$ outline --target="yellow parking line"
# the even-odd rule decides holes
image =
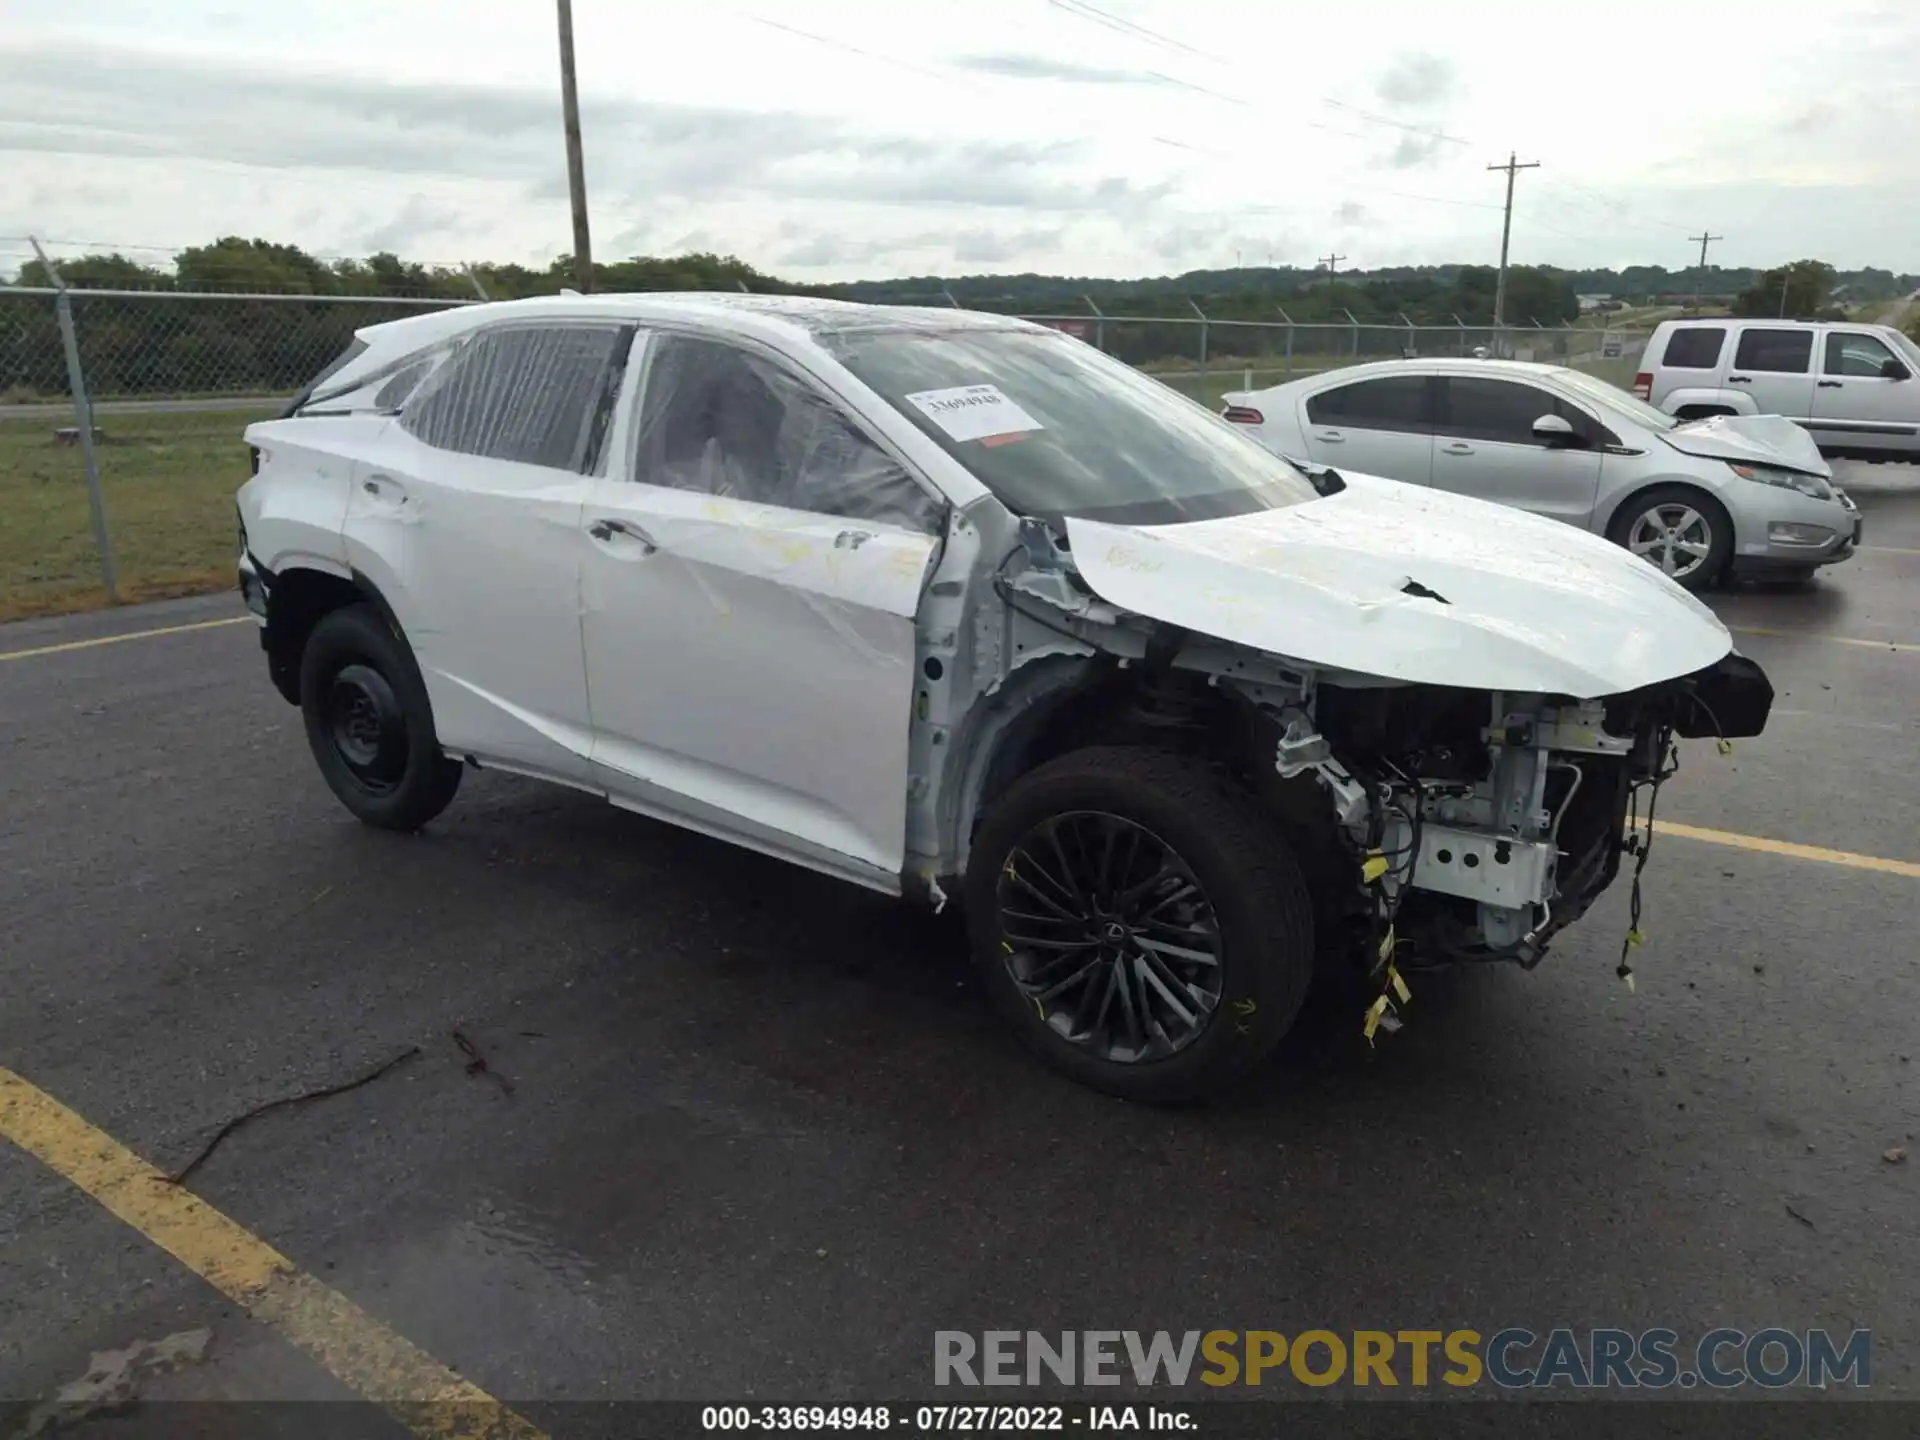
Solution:
[[[1759,627],[1729,627],[1734,633],[1767,636],[1777,638],[1815,640],[1896,652],[1920,652],[1920,644],[1905,642],[1897,642]]]
[[[130,641],[246,623],[258,623],[249,615],[138,631],[9,652],[0,653],[0,661],[9,661],[79,650]]]
[[[1881,553],[1908,556],[1920,556],[1920,549],[1877,545],[1860,547],[1866,553]]]
[[[1664,821],[1655,821],[1655,830],[1661,834],[1775,855],[1915,878],[1920,878],[1920,863],[1878,857]]]
[[[545,1434],[511,1409],[462,1378],[338,1293],[305,1273],[255,1235],[184,1188],[171,1184],[157,1169],[20,1076],[0,1066],[0,1137],[30,1154],[199,1275],[260,1322],[308,1354],[362,1397],[381,1404],[424,1440],[545,1440]]]

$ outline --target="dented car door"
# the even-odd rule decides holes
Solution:
[[[589,492],[580,531],[582,613],[596,778],[617,801],[885,889],[897,890],[904,857],[909,721],[914,692],[915,618],[924,577],[937,547],[942,504],[814,385],[767,355],[709,338],[658,333],[634,359],[634,400],[619,429],[615,460]]]

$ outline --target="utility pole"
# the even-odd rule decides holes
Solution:
[[[592,290],[592,264],[576,81],[571,0],[556,0],[557,7],[564,125],[572,219],[576,288],[584,295]]]
[[[1701,290],[1706,268],[1706,263],[1708,244],[1726,237],[1707,233],[1703,227],[1703,233],[1699,236],[1686,237],[1691,241],[1696,239],[1701,245],[1698,273],[1693,300],[1693,311],[1698,313],[1701,303]]]
[[[1515,177],[1519,170],[1539,167],[1539,162],[1518,162],[1515,152],[1510,152],[1509,161],[1504,164],[1494,164],[1487,167],[1488,171],[1505,171],[1507,178],[1500,258],[1494,309],[1494,324],[1496,344],[1504,319],[1504,306],[1507,284],[1508,260]]]
[[[1319,257],[1320,263],[1326,265],[1330,281],[1332,280],[1336,272],[1337,263],[1349,258],[1343,255],[1331,254],[1326,257]]]

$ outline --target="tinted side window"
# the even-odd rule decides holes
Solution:
[[[1720,327],[1687,327],[1677,329],[1670,334],[1661,364],[1669,368],[1712,369],[1717,367],[1723,347],[1726,331]]]
[[[649,358],[637,441],[636,476],[651,483],[799,510],[938,533],[944,507],[827,398],[778,366],[733,345],[662,334]]]
[[[582,469],[611,379],[611,363],[624,335],[618,326],[558,325],[522,326],[485,331],[472,338],[407,402],[400,423],[425,443],[449,451],[575,471]]]
[[[1520,444],[1545,445],[1532,433],[1535,420],[1553,414],[1569,421],[1577,434],[1592,438],[1597,426],[1574,406],[1549,393],[1520,382],[1486,378],[1455,376],[1446,379],[1446,406],[1440,430],[1444,435]]]
[[[1306,401],[1309,423],[1408,433],[1430,433],[1433,429],[1428,401],[1428,380],[1425,376],[1409,375],[1368,380],[1315,394]]]
[[[1886,362],[1895,358],[1883,343],[1873,336],[1856,332],[1832,332],[1827,337],[1823,368],[1826,375],[1880,378]]]
[[[1781,373],[1807,373],[1811,359],[1813,335],[1810,329],[1747,328],[1742,334],[1736,352],[1734,364],[1737,369]]]

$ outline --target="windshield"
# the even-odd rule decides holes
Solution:
[[[1646,429],[1662,433],[1676,428],[1679,423],[1675,418],[1633,395],[1586,373],[1569,369],[1562,371],[1559,377],[1562,383],[1582,397]]]
[[[837,359],[958,461],[1014,513],[1058,521],[1069,515],[1128,524],[1168,524],[1281,508],[1318,497],[1305,475],[1229,424],[1159,383],[1064,335],[1016,330],[959,329],[848,334],[827,340]]]

